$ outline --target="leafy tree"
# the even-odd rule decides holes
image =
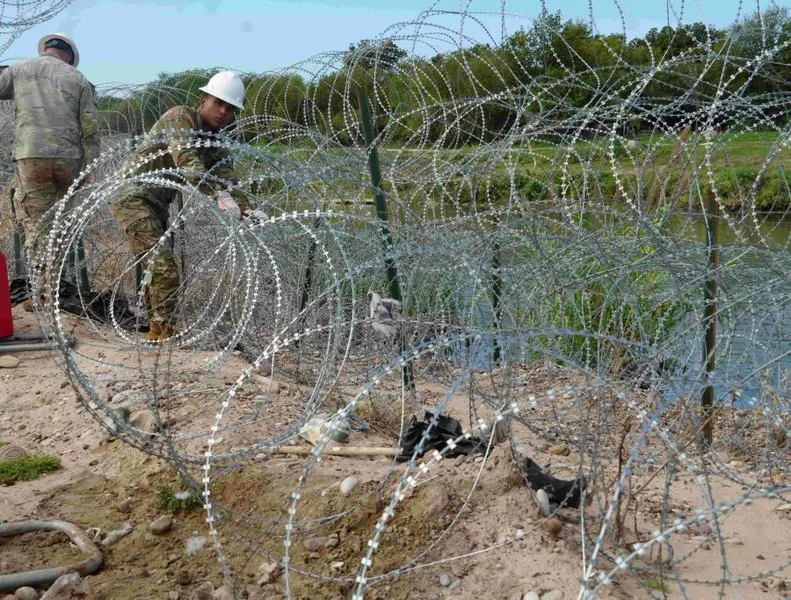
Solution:
[[[347,69],[358,68],[388,72],[394,71],[398,63],[406,57],[408,53],[395,44],[392,40],[375,40],[363,39],[357,44],[350,44],[348,52],[344,56],[344,65]]]

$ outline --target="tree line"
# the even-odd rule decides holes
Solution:
[[[277,74],[245,75],[246,105],[238,120],[249,125],[244,135],[265,137],[269,141],[291,142],[299,137],[295,132],[312,130],[343,144],[359,142],[357,89],[365,89],[372,102],[378,129],[385,132],[386,142],[406,145],[443,144],[454,146],[487,142],[540,123],[547,130],[536,135],[565,135],[569,131],[592,133],[618,116],[626,135],[657,127],[705,127],[713,100],[720,103],[715,127],[725,127],[732,118],[759,127],[786,123],[788,95],[791,90],[791,21],[787,7],[776,7],[720,29],[699,22],[675,27],[652,28],[644,36],[628,39],[622,34],[595,34],[587,23],[546,12],[496,46],[482,44],[423,57],[410,55],[393,40],[364,40],[328,57],[311,70],[306,67]],[[100,107],[110,132],[143,133],[170,105],[195,103],[213,70],[192,70],[173,74],[163,73],[154,81],[126,95],[111,92],[100,96]]]

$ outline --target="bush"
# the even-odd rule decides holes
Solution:
[[[0,482],[17,481],[24,481],[37,479],[48,473],[56,471],[61,468],[61,464],[59,458],[49,455],[33,455],[35,456],[19,457],[0,460]]]
[[[157,493],[157,509],[171,513],[175,513],[201,507],[202,503],[198,495],[189,491],[182,491],[176,492],[169,486],[159,486]]]

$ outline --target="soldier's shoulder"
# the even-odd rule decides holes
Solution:
[[[42,66],[41,57],[35,57],[19,61],[10,65],[6,65],[0,66],[0,69],[4,70],[7,69],[13,73],[15,72],[19,72],[37,68]]]
[[[179,105],[173,107],[168,110],[160,117],[159,121],[164,124],[165,123],[186,122],[184,123],[193,126],[197,125],[197,112],[193,109],[184,105]]]

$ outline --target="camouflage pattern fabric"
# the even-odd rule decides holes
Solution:
[[[7,186],[0,188],[0,216],[2,216],[2,220],[0,223],[0,236],[3,236],[12,230],[14,226],[14,218],[16,211],[11,202],[15,195],[18,198],[16,190],[19,186],[16,172],[12,177]]]
[[[18,186],[14,199],[17,220],[21,222],[28,248],[34,246],[49,230],[49,220],[43,220],[44,215],[64,196],[69,187],[80,172],[82,165],[82,159],[32,158],[17,159],[17,174]]]
[[[122,202],[111,204],[111,211],[118,222],[123,226],[133,252],[141,261],[146,273],[145,288],[145,301],[148,313],[151,330],[172,331],[175,326],[179,284],[179,274],[177,265],[168,239],[163,239],[167,226],[167,213],[160,213],[155,207],[161,205],[146,190],[135,189],[123,197]]]
[[[150,137],[168,135],[168,142],[154,142],[146,146],[136,154],[126,168],[134,168],[130,173],[134,175],[160,170],[178,168],[181,176],[206,195],[212,195],[219,191],[228,187],[228,182],[236,183],[230,153],[224,148],[209,147],[191,148],[184,147],[188,142],[202,137],[203,124],[197,109],[184,106],[177,106],[165,112],[149,131]],[[230,190],[236,200],[246,203],[245,195],[238,190]]]
[[[152,249],[156,253],[148,277],[145,297],[152,329],[173,330],[176,318],[177,296],[179,285],[179,272],[169,243],[158,243],[168,227],[169,210],[178,193],[175,189],[151,187],[144,189],[132,184],[131,189],[110,204],[113,216],[125,232],[134,253],[140,258]],[[185,148],[185,143],[201,136],[202,122],[196,109],[184,106],[177,106],[167,111],[150,130],[149,136],[158,136],[168,132],[168,142],[154,141],[135,154],[123,168],[132,176],[160,170],[160,176],[183,182],[182,177],[204,194],[212,196],[228,186],[228,182],[235,182],[232,163],[227,149],[214,147]],[[236,189],[230,191],[244,211],[248,205],[245,195]],[[179,168],[181,177],[166,174],[163,170]],[[148,265],[150,257],[145,257],[142,264],[145,269]]]
[[[96,100],[91,85],[81,73],[63,61],[53,56],[45,55],[10,66],[0,72],[0,100],[14,100],[16,117],[13,159],[42,158],[78,159],[88,164],[99,155],[99,135]]]

